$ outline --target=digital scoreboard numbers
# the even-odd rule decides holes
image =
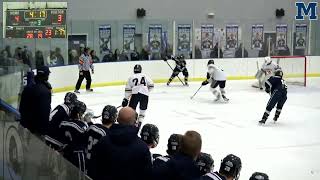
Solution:
[[[28,10],[6,10],[6,18],[5,37],[8,38],[66,38],[66,9],[41,9],[37,10],[32,9]]]

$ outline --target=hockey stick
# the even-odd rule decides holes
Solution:
[[[203,86],[202,84],[198,89],[194,94],[194,95],[189,98],[192,99],[195,97],[195,96],[200,90]]]
[[[169,63],[165,60],[165,61],[168,65],[173,72],[174,70]],[[184,87],[185,85],[178,75],[177,76],[177,77],[179,80],[183,85]]]

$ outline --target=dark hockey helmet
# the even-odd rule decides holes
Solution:
[[[167,151],[168,155],[172,155],[176,153],[176,151],[177,153],[181,144],[182,135],[178,134],[173,134],[169,137],[167,147]]]
[[[206,153],[203,153],[201,152],[196,161],[196,163],[200,170],[201,175],[205,175],[205,174],[210,172],[214,167],[214,161],[211,155]]]
[[[214,64],[214,60],[212,59],[208,61],[207,66],[211,65],[209,64]]]
[[[283,77],[283,71],[281,69],[277,69],[275,72],[275,76]]]
[[[117,108],[111,105],[108,105],[104,107],[102,113],[102,120],[103,124],[105,122],[115,122],[115,121],[117,118],[118,111]]]
[[[142,71],[142,66],[138,64],[137,63],[134,67],[134,73],[141,73]]]
[[[232,154],[230,154],[226,156],[221,162],[219,173],[220,173],[228,177],[232,177],[237,180],[240,176],[240,172],[242,167],[241,159],[238,157]]]
[[[269,180],[269,178],[267,174],[259,172],[254,172],[256,173],[253,173],[249,180]]]
[[[85,103],[80,101],[77,101],[75,104],[74,108],[72,109],[72,113],[70,113],[74,115],[76,114],[80,114],[81,117],[85,112],[87,108]]]
[[[76,94],[72,92],[68,92],[68,94],[67,92],[64,99],[64,103],[70,107],[73,108],[75,104],[77,101],[77,96]]]
[[[152,124],[145,124],[142,128],[140,134],[141,139],[146,143],[149,144],[154,144],[156,146],[158,144],[159,140],[159,130],[157,126]]]
[[[185,58],[183,54],[182,54],[181,54],[176,58],[180,60],[186,59]]]

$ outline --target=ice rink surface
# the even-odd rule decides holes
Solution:
[[[232,153],[240,157],[242,161],[242,168],[240,180],[247,180],[254,171],[266,172],[272,180],[284,180],[288,179],[295,180],[320,180],[320,78],[308,78],[308,87],[294,86],[288,86],[288,99],[276,125],[272,121],[275,110],[272,111],[265,126],[259,126],[258,122],[262,116],[269,98],[267,93],[251,87],[254,81],[250,80],[238,81],[228,81],[226,90],[229,103],[217,103],[213,101],[213,96],[209,90],[209,86],[203,87],[193,100],[189,99],[198,88],[201,82],[191,83],[189,87],[183,87],[178,83],[173,83],[169,88],[164,84],[156,84],[154,90],[150,96],[149,106],[144,123],[151,123],[157,125],[160,131],[160,141],[158,146],[151,152],[165,154],[168,137],[173,133],[183,133],[188,130],[196,130],[201,134],[203,141],[203,151],[212,155],[215,162],[215,170],[219,169],[221,159],[226,155]],[[82,92],[78,97],[87,104],[88,108],[94,110],[95,115],[99,115],[105,105],[110,104],[116,106],[120,105],[124,96],[124,86],[97,88],[92,93]],[[53,97],[52,107],[62,103],[65,93],[56,93]]]

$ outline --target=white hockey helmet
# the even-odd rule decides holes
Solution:
[[[273,61],[272,60],[270,56],[267,56],[263,59],[265,59],[265,63],[269,64]]]

